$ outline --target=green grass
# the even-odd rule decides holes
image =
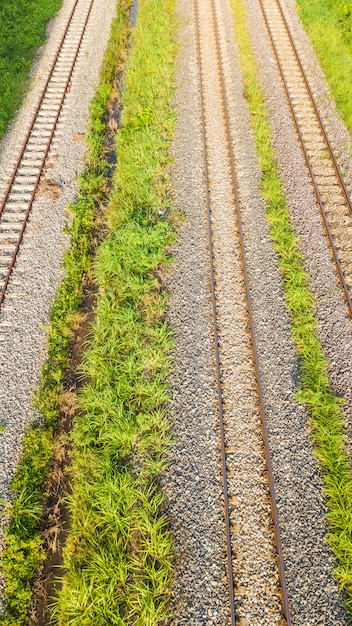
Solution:
[[[106,197],[106,173],[108,166],[105,153],[106,113],[116,74],[122,69],[129,32],[129,0],[118,0],[117,5],[117,16],[113,23],[111,38],[106,54],[101,74],[100,86],[91,106],[91,121],[88,141],[89,150],[87,167],[80,180],[81,190],[77,204],[71,207],[73,218],[69,231],[71,236],[71,247],[65,258],[65,278],[59,290],[51,315],[48,343],[48,359],[43,371],[40,388],[37,395],[37,405],[42,417],[41,421],[30,428],[24,439],[23,454],[12,487],[17,494],[11,506],[7,503],[2,503],[10,515],[10,523],[6,531],[4,552],[2,556],[2,570],[6,580],[6,610],[0,617],[0,624],[18,626],[28,625],[28,613],[32,598],[32,583],[45,557],[45,545],[40,530],[40,524],[43,514],[43,491],[45,487],[45,479],[51,467],[56,427],[60,412],[61,399],[64,388],[64,378],[69,362],[76,321],[80,308],[84,289],[90,277],[94,250],[95,214]]]
[[[244,91],[249,107],[250,117],[261,173],[261,191],[266,203],[266,209],[272,241],[277,254],[283,281],[284,296],[291,319],[291,332],[300,362],[300,390],[297,398],[308,406],[311,416],[312,434],[315,452],[320,464],[327,509],[328,541],[336,558],[335,576],[346,593],[346,607],[352,614],[352,481],[340,399],[333,394],[328,374],[328,365],[318,338],[318,324],[315,314],[315,303],[310,284],[310,278],[305,269],[302,256],[299,250],[299,242],[293,230],[272,142],[272,135],[268,120],[267,111],[259,79],[257,67],[248,32],[245,10],[242,0],[231,0],[244,82]]]
[[[311,38],[322,67],[329,83],[340,114],[351,134],[352,134],[352,84],[350,79],[352,71],[352,0],[297,0],[301,20],[307,32]]]
[[[167,616],[172,571],[171,562],[172,553],[171,538],[161,511],[162,499],[157,480],[166,465],[169,441],[166,412],[169,395],[167,379],[170,367],[171,336],[165,321],[166,297],[162,288],[163,269],[171,261],[167,249],[174,239],[173,229],[162,213],[169,207],[169,189],[170,147],[175,117],[171,107],[175,56],[173,0],[140,0],[138,16],[125,78],[121,127],[117,134],[118,163],[108,215],[108,236],[98,251],[94,280],[99,288],[94,322],[90,341],[81,370],[89,381],[79,398],[81,414],[74,425],[71,476],[72,490],[68,500],[72,523],[64,555],[65,574],[62,589],[55,607],[55,623],[67,626],[98,626],[108,624],[149,626],[162,623]]]
[[[0,141],[3,136],[16,110],[19,106],[28,80],[29,74],[37,49],[45,40],[45,28],[48,21],[61,6],[63,0],[11,0],[1,0],[0,5],[0,83],[1,87],[0,94]]]

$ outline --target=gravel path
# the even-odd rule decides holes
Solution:
[[[62,275],[62,255],[69,243],[68,237],[62,232],[67,220],[66,206],[77,197],[77,174],[82,171],[84,154],[86,149],[84,139],[90,103],[98,84],[99,72],[115,9],[115,0],[96,0],[75,71],[58,130],[49,158],[48,169],[35,202],[3,310],[0,313],[1,368],[0,375],[0,398],[2,409],[0,423],[7,427],[0,435],[0,498],[10,499],[11,493],[9,485],[14,474],[21,450],[21,440],[26,429],[35,417],[32,401],[33,391],[38,384],[40,370],[46,355],[44,326],[48,324],[50,307]],[[32,88],[14,126],[3,142],[1,154],[0,177],[4,178],[19,145],[44,82],[46,73],[74,1],[67,0],[50,28],[50,38],[35,69]],[[0,543],[3,535],[4,519],[0,525]]]
[[[224,554],[222,519],[220,488],[213,473],[219,466],[218,436],[215,412],[214,377],[210,322],[209,279],[207,271],[205,224],[206,217],[201,185],[203,165],[200,143],[199,103],[197,93],[192,7],[180,0],[178,4],[182,26],[180,30],[181,55],[179,71],[177,104],[179,119],[174,145],[176,205],[188,217],[181,232],[171,284],[170,320],[176,332],[175,369],[172,382],[174,397],[171,408],[175,437],[170,470],[164,481],[176,549],[175,614],[172,624],[227,624],[228,615],[216,612],[227,591],[220,586],[219,556]],[[216,0],[226,84],[228,94],[242,206],[256,329],[268,420],[292,618],[294,626],[326,624],[345,625],[349,621],[341,605],[337,585],[331,575],[334,559],[325,544],[326,529],[320,476],[307,431],[307,413],[295,400],[298,378],[298,366],[289,332],[289,321],[283,300],[276,256],[272,250],[258,187],[259,176],[242,88],[236,49],[233,39],[232,20],[227,0]],[[236,590],[242,624],[275,624],[280,615],[266,613],[262,603],[261,571],[257,572],[250,546],[256,536],[259,545],[271,534],[265,526],[265,507],[250,529],[243,516],[246,512],[243,506],[260,474],[260,443],[248,445],[249,422],[256,421],[256,410],[248,393],[242,367],[251,370],[248,356],[241,360],[240,334],[244,324],[240,301],[231,302],[231,288],[236,289],[234,274],[237,241],[231,246],[230,237],[234,231],[232,199],[227,197],[222,148],[218,163],[211,163],[214,173],[219,167],[218,192],[212,187],[212,198],[219,196],[219,213],[216,217],[218,260],[224,249],[220,240],[228,238],[227,249],[233,258],[227,272],[217,268],[222,287],[218,286],[220,323],[222,327],[222,343],[232,344],[232,352],[226,351],[222,376],[225,404],[234,426],[227,430],[228,445],[232,447],[234,467],[231,471],[231,489],[242,488],[232,501],[232,520],[238,543],[234,565],[238,582]],[[253,36],[273,108],[272,119],[277,105],[277,92],[281,87],[267,47],[256,0],[248,0]],[[307,188],[299,196],[301,202],[310,202],[313,211],[312,192],[305,178],[299,150],[288,156],[286,143],[286,176],[305,183]],[[284,124],[282,143],[295,140],[291,120],[281,98],[284,119],[275,127],[279,132]],[[323,256],[325,267],[331,264],[320,227],[322,242],[317,240],[318,253]],[[332,326],[347,321],[342,304]],[[213,103],[209,99],[208,108],[214,115],[214,143],[218,123]],[[209,75],[207,89],[214,87],[214,77]],[[234,328],[239,341],[234,342]],[[313,226],[319,230],[319,219]],[[214,592],[209,594],[212,580]]]

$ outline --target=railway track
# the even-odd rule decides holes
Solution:
[[[10,177],[5,183],[0,199],[0,306],[2,305],[21,245],[34,200],[37,193],[50,149],[67,94],[70,89],[72,78],[95,0],[75,0],[45,84]]]
[[[316,199],[327,236],[339,281],[341,285],[350,316],[352,316],[352,301],[351,297],[352,281],[352,204],[339,166],[306,74],[280,0],[258,0],[282,81],[309,173]]]
[[[239,526],[236,522],[236,503],[239,498],[232,486],[232,479],[234,463],[240,463],[234,443],[235,425],[232,412],[228,407],[227,388],[236,385],[235,379],[231,382],[232,359],[231,354],[230,322],[232,306],[242,323],[243,339],[242,354],[246,393],[255,407],[256,419],[251,426],[258,431],[255,436],[261,437],[261,465],[264,479],[267,483],[270,510],[265,512],[273,531],[271,539],[267,544],[268,571],[274,566],[279,574],[273,584],[272,591],[276,601],[272,614],[267,623],[291,624],[290,610],[274,483],[262,386],[247,267],[244,232],[236,172],[235,157],[222,57],[217,21],[215,0],[194,0],[194,8],[199,84],[207,214],[208,225],[210,270],[218,404],[221,439],[221,458],[223,478],[230,608],[232,625],[246,623],[265,623],[249,619],[241,597],[244,587],[240,570],[243,565],[237,559],[240,543]],[[231,264],[234,283],[240,284],[240,298],[226,292],[225,277]],[[217,150],[222,154],[222,165],[218,176],[215,164]],[[212,53],[204,52],[204,41],[212,39]],[[207,3],[210,17],[207,25],[201,13]],[[231,210],[235,218],[237,233],[231,232],[230,221]],[[225,208],[224,196],[227,192],[232,198],[232,206]],[[262,559],[258,569],[262,568],[267,555],[258,554],[258,561]],[[237,249],[236,254],[226,253],[234,244]],[[241,341],[240,333],[236,332],[236,343]],[[215,86],[213,94],[208,88],[209,84]],[[237,514],[243,523],[243,511]],[[237,247],[235,242],[231,237],[237,237]],[[258,502],[251,505],[261,507]],[[225,218],[228,209],[229,219]],[[269,592],[267,600],[270,605]]]

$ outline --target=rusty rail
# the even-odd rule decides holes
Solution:
[[[223,108],[227,139],[227,146],[231,170],[233,193],[237,216],[239,242],[241,254],[249,324],[261,420],[263,440],[268,477],[272,515],[277,553],[282,596],[282,606],[288,626],[291,626],[291,620],[280,531],[271,458],[268,435],[268,428],[265,411],[265,407],[254,323],[245,248],[241,209],[238,190],[233,143],[231,133],[226,88],[222,63],[222,59],[214,0],[211,0],[216,48],[221,86]],[[235,588],[232,559],[230,517],[227,474],[225,432],[224,426],[218,331],[216,303],[215,274],[213,255],[213,241],[211,221],[211,200],[210,196],[204,97],[204,79],[202,71],[201,51],[199,29],[199,17],[198,0],[194,0],[194,10],[195,16],[197,57],[199,78],[200,100],[205,182],[209,244],[209,259],[211,275],[211,290],[217,388],[220,425],[221,448],[226,534],[228,571],[231,621],[232,626],[236,626]]]
[[[12,254],[8,256],[7,268],[2,272],[3,276],[0,294],[0,306],[2,305],[21,244],[38,187],[55,132],[65,99],[70,87],[72,77],[93,6],[95,0],[90,0],[83,22],[80,26],[80,35],[71,56],[69,72],[66,68],[62,71],[63,77],[62,81],[64,88],[58,91],[54,119],[48,115],[49,120],[46,129],[48,136],[42,150],[35,156],[41,162],[36,167],[36,173],[31,175],[32,180],[30,184],[32,188],[29,199],[22,201],[19,193],[17,207],[26,205],[26,209],[19,210],[20,220],[21,225],[15,234],[17,238],[13,245]],[[24,157],[29,146],[32,134],[36,125],[55,72],[63,52],[63,48],[74,19],[80,0],[75,0],[59,45],[29,128],[23,141],[21,149],[0,205],[0,228],[6,211],[10,208],[16,209],[16,201],[10,204],[11,197],[16,181],[20,192],[21,186],[21,177],[19,173],[25,162]],[[0,240],[0,250],[9,245],[7,241],[11,236],[4,234]]]
[[[336,267],[338,277],[348,309],[350,317],[352,317],[352,300],[338,254],[334,239],[319,189],[319,188],[307,150],[299,122],[289,90],[280,58],[278,50],[263,2],[263,0],[258,0],[270,41],[276,60],[294,122],[314,189],[314,193],[317,201]],[[275,0],[279,10],[285,29],[287,33],[306,87],[311,102],[317,119],[327,148],[331,157],[337,177],[348,207],[352,216],[352,207],[350,198],[335,156],[327,135],[325,128],[308,81],[306,73],[301,62],[279,0]]]

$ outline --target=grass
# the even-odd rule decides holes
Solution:
[[[340,114],[351,134],[352,134],[352,86],[350,78],[352,70],[352,0],[297,0],[301,20],[307,32],[311,38],[322,67],[329,83]]]
[[[41,532],[41,522],[44,512],[43,508],[45,480],[52,463],[56,427],[60,414],[61,399],[63,394],[65,373],[69,364],[77,316],[80,310],[84,289],[90,277],[94,248],[95,215],[106,196],[106,174],[108,167],[105,152],[106,114],[116,75],[123,65],[129,32],[129,1],[119,0],[117,4],[117,16],[113,23],[111,38],[105,57],[99,88],[91,107],[91,119],[88,142],[89,146],[88,163],[80,181],[81,189],[78,203],[71,207],[73,218],[69,231],[71,236],[71,247],[65,258],[65,278],[59,290],[51,315],[48,342],[48,359],[43,371],[36,403],[42,418],[26,432],[23,445],[23,454],[12,487],[16,495],[11,505],[1,502],[11,519],[5,535],[5,547],[2,557],[2,570],[6,580],[5,600],[7,609],[0,615],[0,623],[6,626],[23,626],[27,624],[32,597],[32,584],[45,557],[44,542]]]
[[[131,625],[157,625],[167,618],[171,576],[171,539],[161,509],[163,498],[158,485],[158,478],[166,466],[169,438],[166,412],[169,395],[167,380],[170,367],[171,336],[165,321],[166,299],[163,289],[163,274],[170,259],[167,249],[174,239],[173,228],[163,215],[169,206],[169,189],[170,147],[175,117],[171,108],[175,52],[173,0],[141,0],[124,82],[123,112],[117,138],[118,163],[111,200],[108,210],[108,236],[99,249],[95,266],[94,281],[99,289],[90,342],[83,360],[82,372],[88,382],[79,398],[80,415],[76,421],[72,435],[71,491],[68,500],[72,523],[64,553],[65,574],[62,589],[55,606],[55,623],[66,626]]]
[[[61,6],[62,0],[12,0],[1,0],[0,7],[0,83],[1,87],[0,94],[0,141],[3,136],[9,123],[13,117],[21,102],[37,48],[45,41],[45,28],[48,21],[57,11]]]
[[[305,270],[298,239],[293,230],[272,142],[272,135],[263,93],[248,31],[245,9],[242,0],[231,0],[244,83],[244,91],[249,107],[250,118],[261,172],[261,191],[266,203],[266,210],[272,241],[277,254],[282,277],[285,300],[291,319],[291,332],[300,362],[300,388],[297,399],[306,404],[310,412],[315,454],[319,459],[327,508],[328,534],[327,539],[336,558],[335,576],[346,593],[346,609],[352,614],[352,484],[346,437],[344,433],[344,422],[340,399],[334,395],[328,376],[328,365],[318,338],[318,324],[315,314],[315,301],[311,289],[309,276]]]

